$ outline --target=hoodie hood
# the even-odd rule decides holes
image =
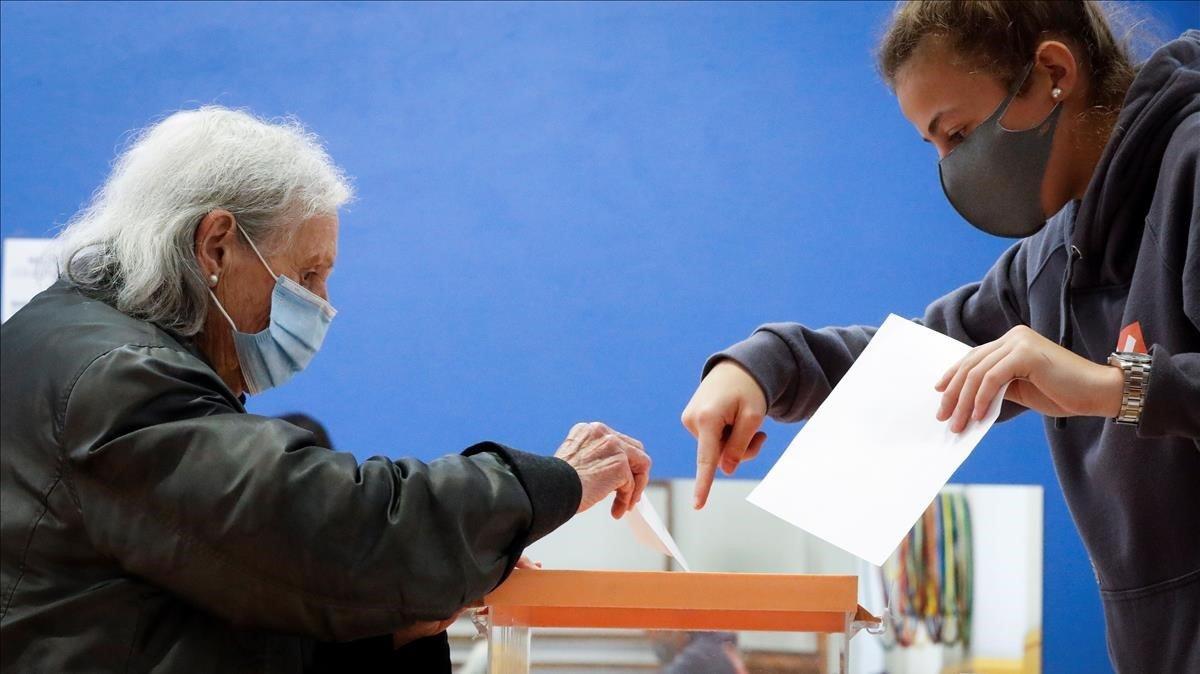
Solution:
[[[1200,110],[1200,30],[1189,30],[1157,51],[1140,67],[1127,95],[1110,138],[1077,211],[1072,242],[1078,250],[1079,260],[1069,282],[1073,288],[1119,285],[1129,281],[1134,266],[1147,212],[1157,183],[1164,152],[1173,134],[1184,118]]]

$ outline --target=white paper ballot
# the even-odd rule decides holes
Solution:
[[[822,539],[878,566],[882,565],[997,418],[1003,398],[1003,389],[981,421],[971,421],[962,433],[951,433],[948,422],[939,422],[935,416],[942,395],[933,389],[940,376],[971,349],[967,345],[900,317],[891,314],[869,344],[756,489],[747,498],[753,504]]]
[[[643,498],[635,507],[626,514],[624,518],[628,523],[638,541],[643,544],[662,553],[673,557],[685,571],[691,571],[689,566],[674,540],[648,498]]]

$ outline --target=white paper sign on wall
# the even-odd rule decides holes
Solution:
[[[53,239],[43,238],[26,238],[8,237],[3,240],[3,275],[0,285],[0,322],[6,321],[38,293],[48,287],[55,281],[57,274],[56,263],[52,256]]]

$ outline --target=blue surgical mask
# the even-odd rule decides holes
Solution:
[[[235,348],[249,394],[257,394],[285,383],[309,364],[322,345],[326,332],[336,312],[328,302],[286,276],[275,274],[250,238],[238,224],[239,229],[266,269],[276,280],[271,299],[270,321],[267,328],[257,333],[239,332],[235,323],[211,291],[214,302],[231,325]]]

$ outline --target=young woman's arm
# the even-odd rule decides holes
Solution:
[[[764,415],[784,421],[800,421],[812,415],[864,349],[877,328],[864,326],[812,329],[796,323],[777,323],[761,326],[749,338],[711,357],[704,367],[702,382],[683,413],[683,423],[698,440],[696,507],[703,507],[717,467],[731,474],[740,462],[754,457],[766,436],[758,430]],[[929,305],[922,320],[926,326],[975,346],[993,340],[1028,320],[1027,285],[1028,240],[1022,240],[1005,252],[981,281],[964,286]],[[1004,417],[1014,416],[1022,408],[1007,404]]]
[[[866,346],[877,328],[860,326],[813,329],[796,323],[772,323],[760,327],[750,337],[711,357],[702,371],[705,376],[721,361],[734,360],[753,377],[766,395],[768,415],[782,421],[799,421],[811,416]],[[982,344],[1000,337],[1013,327],[1027,322],[1025,243],[1019,242],[1006,251],[981,281],[963,286],[929,305],[920,323],[971,345]]]

